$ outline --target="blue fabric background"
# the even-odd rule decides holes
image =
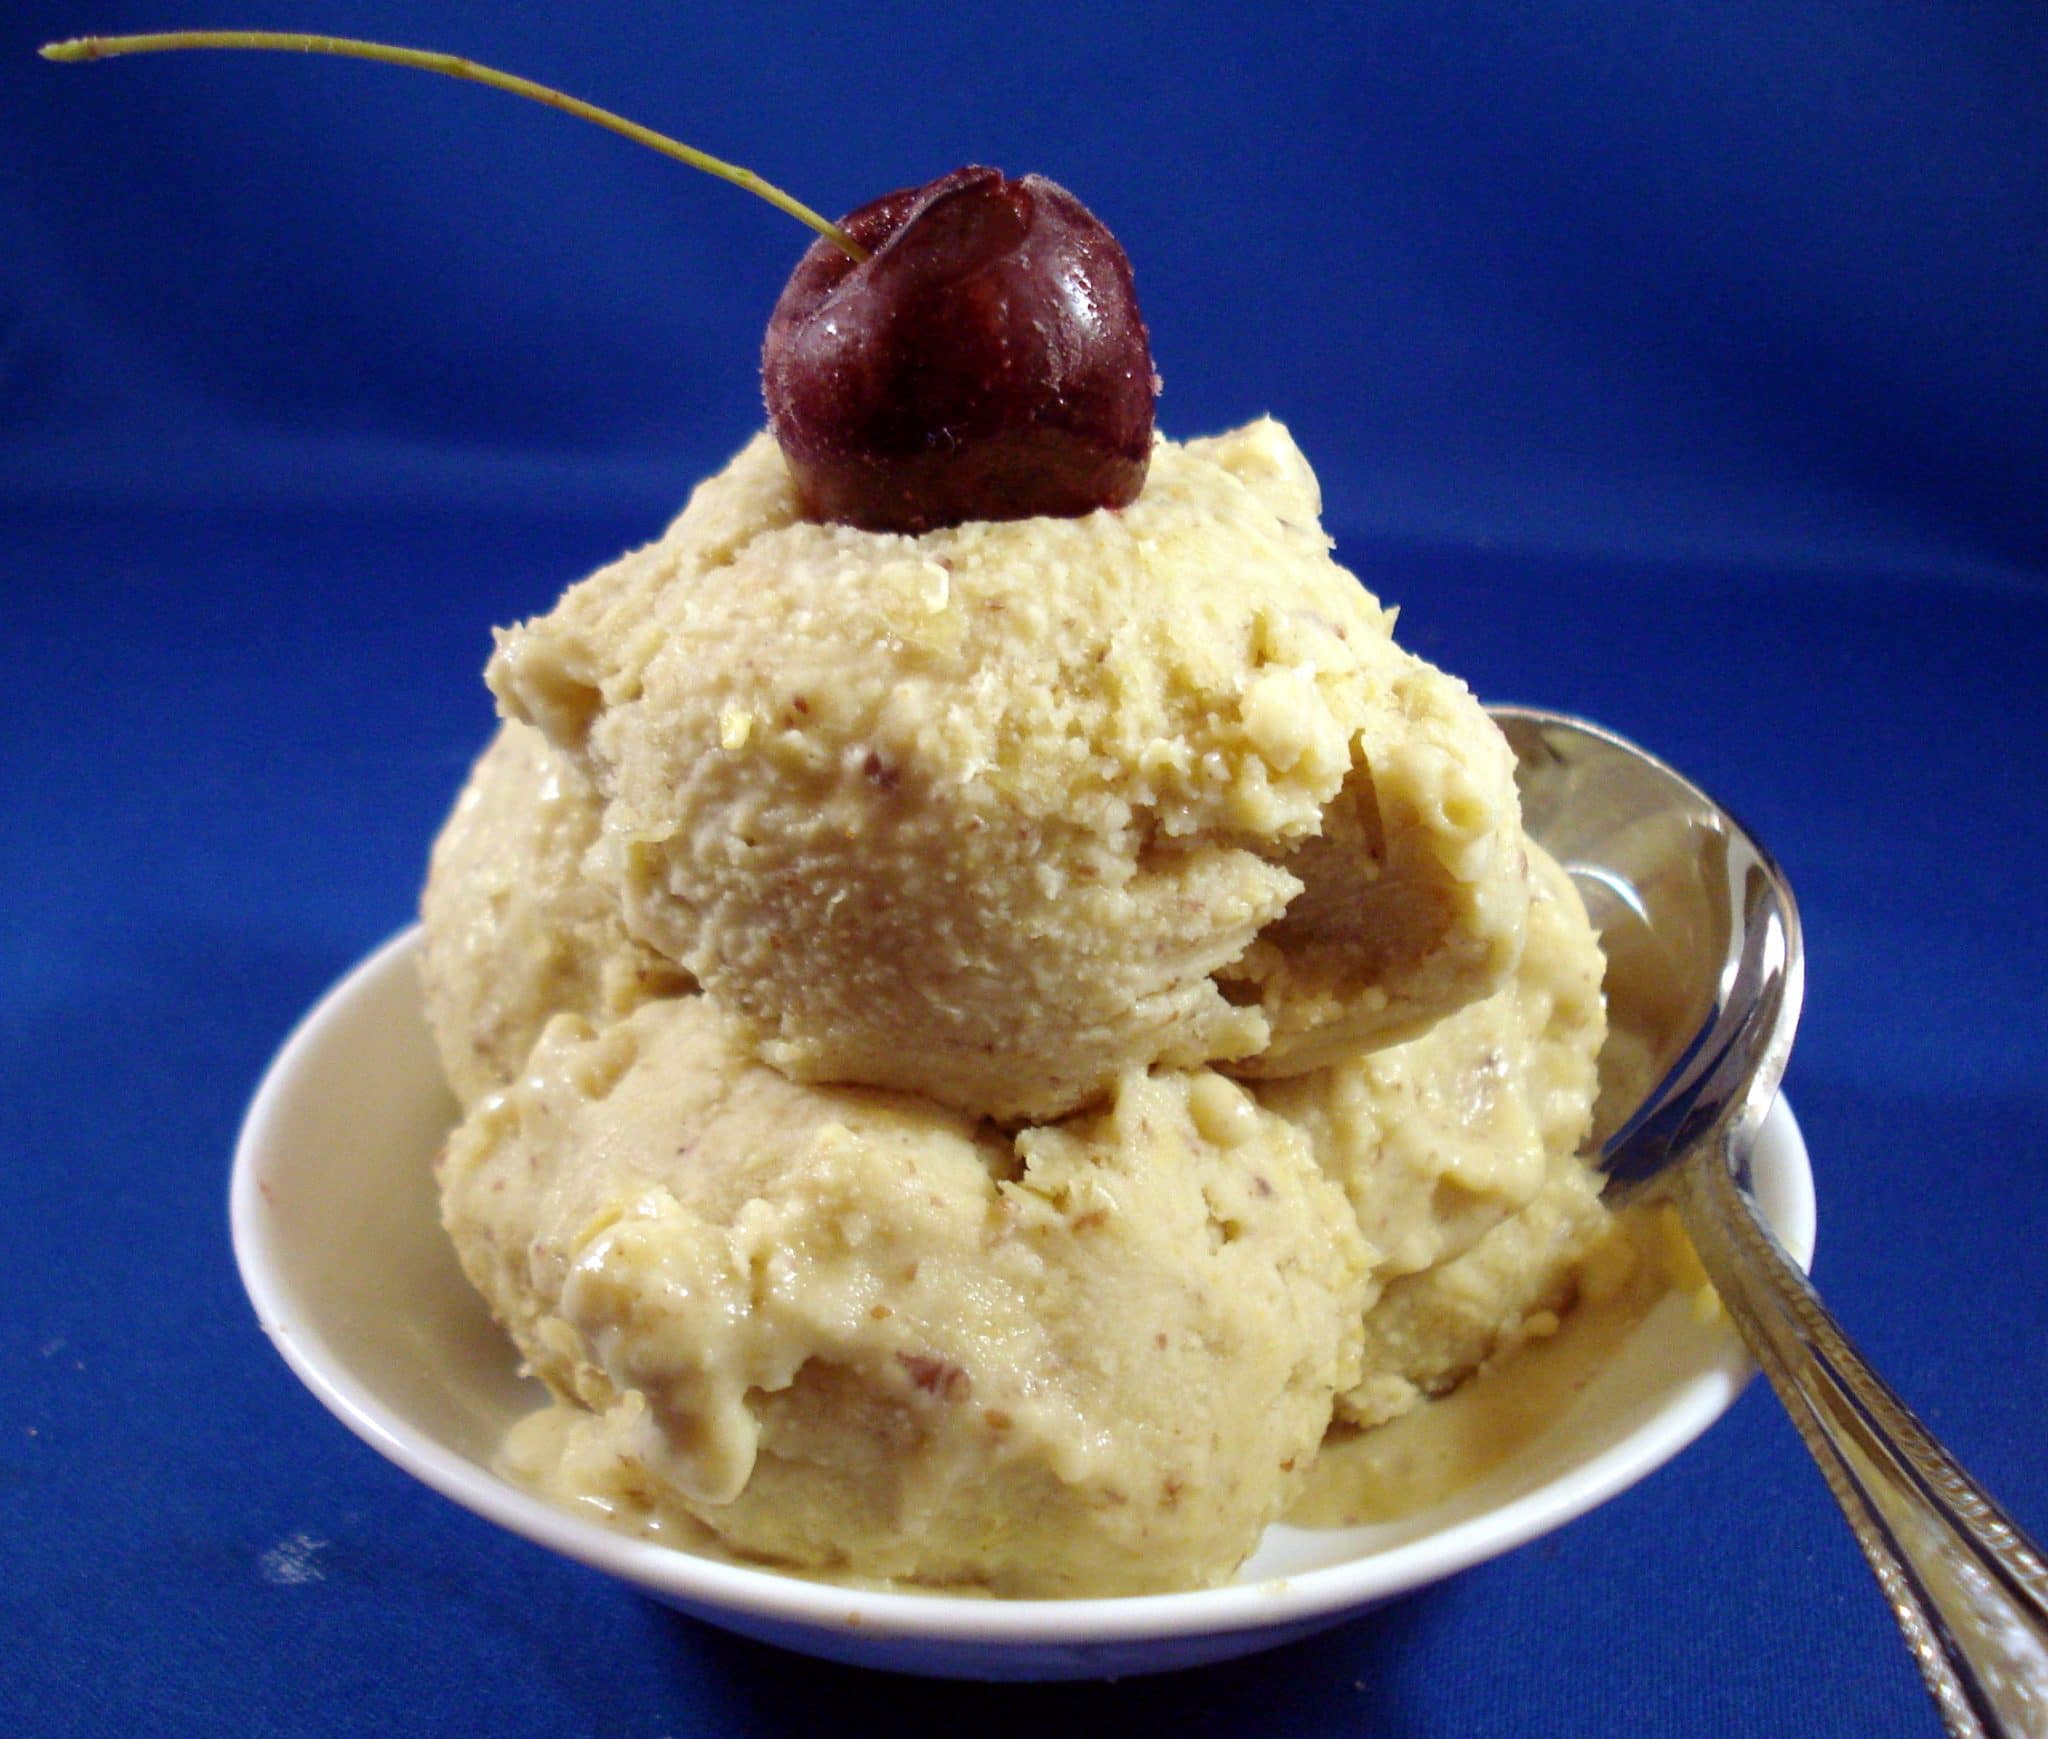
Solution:
[[[1821,1484],[1761,1390],[1669,1470],[1553,1539],[1332,1634],[1263,1659],[1152,1682],[992,1692],[821,1667],[707,1631],[494,1531],[411,1484],[319,1411],[263,1342],[235,1282],[224,1229],[226,1153],[264,1060],[315,992],[410,914],[427,842],[490,718],[477,678],[490,626],[544,606],[565,581],[650,534],[757,422],[757,336],[804,236],[766,207],[606,136],[491,93],[357,65],[214,56],[55,69],[30,57],[45,37],[181,22],[178,8],[33,3],[0,17],[0,824],[8,870],[0,987],[0,1723],[10,1731],[704,1733],[1120,1731],[1157,1722],[1192,1733],[1933,1735],[1937,1726]],[[424,41],[548,79],[747,163],[830,211],[975,158],[1063,179],[1119,231],[1135,259],[1176,434],[1278,413],[1319,465],[1341,555],[1403,612],[1405,637],[1488,695],[1576,707],[1660,748],[1740,809],[1787,863],[1809,921],[1810,1001],[1789,1082],[1819,1173],[1822,1286],[1883,1368],[2022,1519],[2048,1532],[2048,990],[2048,731],[2048,12],[2012,6],[1459,1],[1429,6],[558,7],[275,0],[247,22]]]

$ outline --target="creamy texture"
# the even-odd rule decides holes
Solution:
[[[1510,755],[1467,690],[1393,644],[1390,617],[1330,556],[1313,475],[1280,426],[1265,421],[1216,440],[1159,444],[1143,496],[1123,513],[961,525],[909,539],[801,522],[781,456],[764,436],[699,492],[662,541],[572,588],[553,613],[504,635],[489,676],[504,705],[579,762],[606,803],[594,872],[618,893],[628,928],[742,1017],[760,1054],[791,1077],[895,1086],[996,1118],[1044,1120],[1088,1103],[1131,1067],[1227,1062],[1244,1074],[1291,1074],[1409,1032],[1496,989],[1515,964],[1525,903]]]
[[[450,1083],[465,1106],[514,1077],[547,1019],[560,1012],[614,1018],[648,998],[690,988],[686,972],[627,936],[615,897],[583,871],[583,859],[598,836],[602,805],[579,771],[530,727],[508,721],[479,759],[435,845],[423,899],[422,979],[429,1026]]]
[[[503,636],[489,675],[510,717],[443,830],[424,902],[429,1017],[467,1113],[439,1162],[444,1220],[468,1275],[557,1400],[507,1447],[521,1478],[629,1529],[823,1575],[1025,1595],[1127,1594],[1224,1580],[1298,1493],[1333,1421],[1347,1440],[1500,1363],[1616,1268],[1611,1223],[1583,1160],[1604,1024],[1600,951],[1570,880],[1522,836],[1506,745],[1463,687],[1393,645],[1390,617],[1328,556],[1313,477],[1282,429],[1264,422],[1211,441],[1159,445],[1145,494],[1123,514],[957,527],[911,539],[801,523],[775,449],[761,440],[698,491],[666,536],[571,589],[551,614]]]
[[[1516,975],[1498,994],[1449,1015],[1420,1038],[1362,1053],[1313,1074],[1260,1086],[1260,1101],[1304,1130],[1324,1170],[1344,1185],[1362,1229],[1380,1251],[1389,1276],[1419,1272],[1452,1257],[1535,1196],[1551,1162],[1575,1156],[1587,1131],[1605,1028],[1599,947],[1576,893],[1553,859],[1531,844],[1526,847],[1532,893],[1525,946]]]
[[[1597,1179],[1578,1156],[1589,1127],[1605,1030],[1601,952],[1577,893],[1556,863],[1532,843],[1524,846],[1531,890],[1525,946],[1514,979],[1496,995],[1448,1016],[1420,1038],[1365,1053],[1310,1075],[1260,1087],[1260,1101],[1303,1130],[1326,1173],[1343,1185],[1361,1228],[1378,1253],[1387,1294],[1367,1322],[1369,1354],[1361,1382],[1339,1401],[1342,1415],[1361,1424],[1386,1420],[1464,1376],[1527,1311],[1554,1305],[1567,1295],[1583,1240],[1605,1224]]]
[[[1286,1518],[1300,1527],[1337,1527],[1394,1520],[1448,1500],[1493,1472],[1544,1435],[1637,1329],[1671,1284],[1665,1260],[1669,1233],[1645,1215],[1615,1217],[1588,1243],[1571,1270],[1572,1303],[1568,1312],[1535,1308],[1513,1323],[1494,1352],[1458,1387],[1371,1430],[1339,1424],[1325,1441],[1307,1484]]]
[[[1430,1269],[1391,1281],[1365,1321],[1365,1377],[1339,1398],[1338,1418],[1367,1427],[1399,1416],[1424,1399],[1451,1390],[1484,1361],[1518,1344],[1531,1321],[1569,1309],[1576,1296],[1582,1271],[1613,1223],[1600,1198],[1601,1178],[1575,1156],[1556,1159],[1530,1202],[1459,1255]]]
[[[450,1141],[440,1167],[445,1219],[468,1274],[549,1386],[590,1410],[570,1470],[584,1495],[691,1515],[732,1550],[786,1564],[1041,1596],[1203,1585],[1228,1576],[1305,1477],[1338,1391],[1354,1383],[1370,1266],[1356,1224],[1299,1135],[1217,1074],[1126,1075],[1102,1111],[1011,1137],[913,1095],[797,1084],[748,1056],[709,998],[652,1002],[599,1033],[573,1016],[551,1024],[513,1087],[480,1103]]]

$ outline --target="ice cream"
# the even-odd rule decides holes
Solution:
[[[1514,979],[1495,996],[1449,1015],[1425,1034],[1259,1090],[1260,1103],[1303,1132],[1325,1173],[1343,1186],[1362,1230],[1380,1255],[1377,1274],[1386,1291],[1367,1321],[1368,1354],[1359,1384],[1339,1397],[1339,1415],[1355,1423],[1378,1424],[1466,1375],[1534,1313],[1567,1303],[1578,1264],[1609,1222],[1599,1200],[1600,1181],[1579,1156],[1590,1127],[1605,1027],[1600,950],[1577,894],[1558,865],[1533,843],[1525,846],[1532,889],[1525,945]]]
[[[910,538],[802,522],[781,456],[764,436],[704,487],[660,544],[574,587],[553,613],[505,635],[489,676],[502,702],[581,764],[607,800],[594,874],[616,890],[628,929],[748,1022],[763,1056],[793,1078],[902,1087],[981,1115],[1042,1121],[1088,1103],[1129,1067],[1227,1063],[1247,1073],[1290,1074],[1427,1023],[1496,989],[1515,963],[1525,901],[1511,765],[1504,745],[1466,689],[1394,645],[1390,617],[1329,555],[1312,474],[1282,429],[1268,421],[1219,439],[1158,447],[1143,496],[1123,513],[962,525]]]
[[[634,1525],[803,1570],[1032,1596],[1136,1592],[1226,1579],[1292,1498],[1333,1421],[1374,1424],[1447,1387],[1567,1302],[1608,1221],[1582,1160],[1603,1026],[1599,951],[1570,881],[1522,836],[1506,745],[1463,686],[1395,645],[1391,617],[1329,555],[1309,466],[1274,422],[1155,451],[1144,493],[1123,511],[882,535],[803,521],[781,455],[763,438],[700,488],[665,537],[571,588],[552,613],[502,634],[488,677],[508,718],[437,847],[425,908],[432,1025],[469,1111],[439,1164],[445,1219],[466,1271],[559,1403],[520,1448],[535,1483]]]
[[[1102,1109],[1012,1136],[918,1096],[796,1083],[749,1056],[709,997],[656,1001],[601,1031],[571,1017],[552,1024],[515,1087],[469,1117],[441,1164],[446,1219],[471,1274],[535,1371],[590,1412],[577,1444],[581,1494],[693,1515],[730,1549],[790,1565],[1042,1595],[1117,1592],[1209,1582],[1228,1574],[1306,1476],[1338,1392],[1354,1384],[1371,1268],[1366,1242],[1301,1136],[1220,1075],[1129,1073]]]
[[[436,842],[422,899],[424,1000],[443,1069],[465,1106],[515,1076],[549,1017],[569,1013],[616,1019],[650,996],[669,996],[693,988],[686,972],[627,935],[615,899],[583,873],[583,858],[598,836],[601,805],[579,770],[532,728],[508,720],[479,760]]]

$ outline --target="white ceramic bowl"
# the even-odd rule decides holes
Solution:
[[[685,1612],[736,1631],[832,1659],[909,1672],[993,1679],[1110,1678],[1248,1654],[1311,1633],[1545,1534],[1635,1483],[1699,1435],[1738,1395],[1752,1370],[1729,1329],[1697,1322],[1683,1301],[1667,1297],[1538,1440],[1450,1500],[1397,1522],[1325,1531],[1275,1526],[1232,1586],[1193,1593],[1069,1601],[1015,1601],[855,1590],[718,1561],[619,1535],[527,1494],[490,1470],[502,1431],[542,1398],[465,1282],[438,1224],[429,1161],[455,1115],[424,1022],[415,972],[416,932],[406,931],[369,956],[313,1008],[276,1058],[247,1113],[230,1188],[233,1240],[244,1283],[266,1333],[307,1386],[361,1438],[436,1490],[526,1538],[629,1582]],[[1782,1101],[1767,1121],[1753,1164],[1761,1198],[1781,1238],[1803,1264],[1811,1255],[1816,1219],[1806,1149]]]

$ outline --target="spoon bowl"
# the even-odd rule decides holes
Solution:
[[[1614,1200],[1633,1193],[1686,1155],[1725,1114],[1737,1117],[1745,1155],[1783,1077],[1803,995],[1803,953],[1796,904],[1778,864],[1730,814],[1680,773],[1616,734],[1578,720],[1529,708],[1490,708],[1515,754],[1525,829],[1573,876],[1607,955],[1610,1016],[1617,1038],[1604,1062],[1594,1130]]]

